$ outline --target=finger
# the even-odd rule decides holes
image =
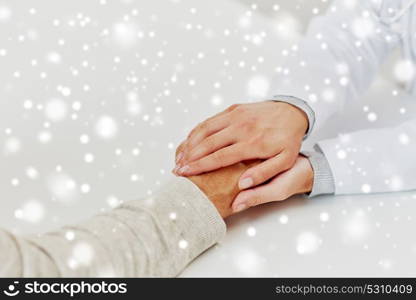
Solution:
[[[192,150],[194,146],[195,146],[199,143],[205,138],[225,128],[229,125],[229,119],[226,114],[224,114],[217,117],[210,119],[206,120],[197,126],[192,132],[187,139],[185,152]]]
[[[182,157],[183,155],[183,150],[185,146],[185,141],[184,141],[176,148],[175,155],[175,166],[171,171],[174,175],[178,175],[177,173],[178,167],[178,163]]]
[[[233,104],[226,109],[218,113],[213,116],[208,118],[206,121],[210,122],[218,117],[222,116],[232,111],[241,105],[242,104]],[[188,135],[187,139],[181,144],[182,148],[181,150],[183,150],[186,146],[188,138],[195,134],[195,130],[196,132],[198,125],[196,128],[192,129],[190,133]],[[175,160],[177,164],[181,159],[182,157],[181,153],[182,154],[183,154],[182,151],[176,151],[176,158]]]
[[[206,119],[206,121],[209,121],[223,115],[228,113],[232,111],[236,108],[242,105],[240,104],[234,104],[230,106],[226,109]],[[188,136],[192,134],[190,132],[190,134]]]
[[[183,156],[183,151],[186,147],[187,142],[189,137],[193,135],[197,129],[195,127],[188,135],[187,139],[183,142],[181,144],[181,151],[176,150],[176,157],[175,162],[178,163],[181,159]],[[222,111],[207,119],[206,121],[211,121],[215,119],[220,116],[224,115],[232,111],[236,108],[242,104],[233,104],[226,109]]]
[[[273,177],[286,170],[290,168],[293,164],[292,158],[285,152],[281,152],[281,153],[245,171],[241,176],[239,182],[239,188],[243,190],[263,183]]]
[[[177,148],[175,154],[175,162],[177,163],[183,155],[183,151],[185,146],[185,141],[182,141],[178,147]]]
[[[198,160],[192,162],[183,166],[178,170],[178,174],[185,176],[196,175],[205,172],[211,171],[220,168],[225,167],[249,158],[251,158],[247,156],[247,148],[245,144],[239,143],[223,148],[204,157]]]
[[[218,150],[225,147],[233,144],[236,140],[232,130],[229,127],[227,128],[207,137],[191,150],[184,155],[183,160],[183,164],[186,164],[201,158]]]
[[[287,182],[283,180],[277,176],[270,182],[251,189],[245,190],[240,192],[234,200],[232,205],[232,209],[234,213],[240,212],[248,208],[262,204],[270,202],[279,201],[286,199],[288,194],[287,187],[286,188]]]
[[[230,106],[224,110],[206,119],[209,120],[210,120],[222,115],[223,115],[232,111],[236,108],[242,105],[240,104],[234,104]]]

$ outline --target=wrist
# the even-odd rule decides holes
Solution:
[[[277,106],[284,111],[281,113],[288,115],[287,118],[294,124],[294,128],[301,138],[303,138],[308,131],[309,129],[309,121],[308,116],[305,111],[304,111],[300,108],[298,106],[294,105],[291,103],[278,101],[274,101]]]
[[[306,116],[307,122],[307,126],[306,133],[303,139],[306,139],[311,133],[314,127],[315,121],[315,112],[307,102],[300,98],[294,97],[296,96],[282,95],[274,95],[271,101],[278,102],[287,103],[292,105],[302,111]]]
[[[307,114],[301,109],[298,107],[294,105],[289,103],[284,103],[287,105],[288,105],[293,112],[295,116],[295,119],[298,125],[299,130],[302,135],[302,137],[308,132],[309,128],[309,122]]]
[[[201,190],[217,209],[222,218],[225,218],[232,214],[231,205],[235,197],[239,192],[237,183],[241,175],[249,167],[244,163],[239,163],[226,167],[225,167],[209,172],[194,176],[186,177],[190,180]]]
[[[220,215],[224,219],[230,215],[231,213],[231,201],[227,201],[227,195],[220,193],[222,194],[217,194],[213,193],[211,187],[210,189],[210,184],[207,184],[207,180],[206,176],[202,175],[200,176],[191,176],[186,178],[188,179],[194,183],[205,195],[211,202],[215,207]]]
[[[312,166],[309,160],[310,159],[307,159],[308,163],[307,173],[306,177],[305,188],[305,192],[303,193],[308,193],[312,192],[314,181],[314,171]]]
[[[240,190],[238,186],[238,182],[242,174],[248,169],[259,164],[262,160],[254,160],[250,161],[244,161],[236,164],[199,175],[186,177],[190,180],[200,189],[213,204],[223,219],[229,216],[233,213],[232,204],[235,197],[239,194]]]

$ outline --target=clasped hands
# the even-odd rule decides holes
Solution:
[[[299,154],[302,140],[308,128],[308,120],[306,114],[298,108],[287,103],[270,101],[246,104],[236,104],[197,125],[190,133],[185,141],[181,143],[176,152],[176,166],[173,171],[176,175],[189,177],[233,165],[242,162],[255,160],[259,163],[252,164],[242,173],[238,180],[238,194],[234,199],[231,208],[231,213],[237,213],[250,207],[269,202],[285,200],[293,195],[310,192],[313,185],[313,170],[307,158]]]

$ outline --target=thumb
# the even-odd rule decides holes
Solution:
[[[269,184],[262,185],[258,187],[246,190],[240,192],[234,200],[232,205],[232,209],[234,213],[240,212],[251,207],[270,202],[275,201],[281,200],[276,190],[278,187],[276,183],[272,184],[273,183],[267,183]]]
[[[255,166],[250,168],[243,173],[240,178],[238,185],[241,190],[256,186],[265,182],[271,178],[288,169],[291,167],[292,163],[289,156],[283,152]]]

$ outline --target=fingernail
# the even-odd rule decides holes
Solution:
[[[235,206],[234,211],[236,213],[240,212],[246,209],[247,206],[243,203],[241,204],[239,204]]]
[[[239,181],[239,188],[241,189],[245,189],[251,187],[253,185],[253,181],[251,177],[246,177],[248,178],[245,178]]]
[[[176,174],[179,168],[179,167],[180,166],[176,165],[173,170],[174,173]]]
[[[180,152],[176,157],[176,158],[175,162],[178,163],[183,156],[183,152]]]
[[[186,166],[181,167],[178,169],[178,173],[182,175],[183,174],[188,171],[189,171],[190,167],[188,165],[184,165]]]

